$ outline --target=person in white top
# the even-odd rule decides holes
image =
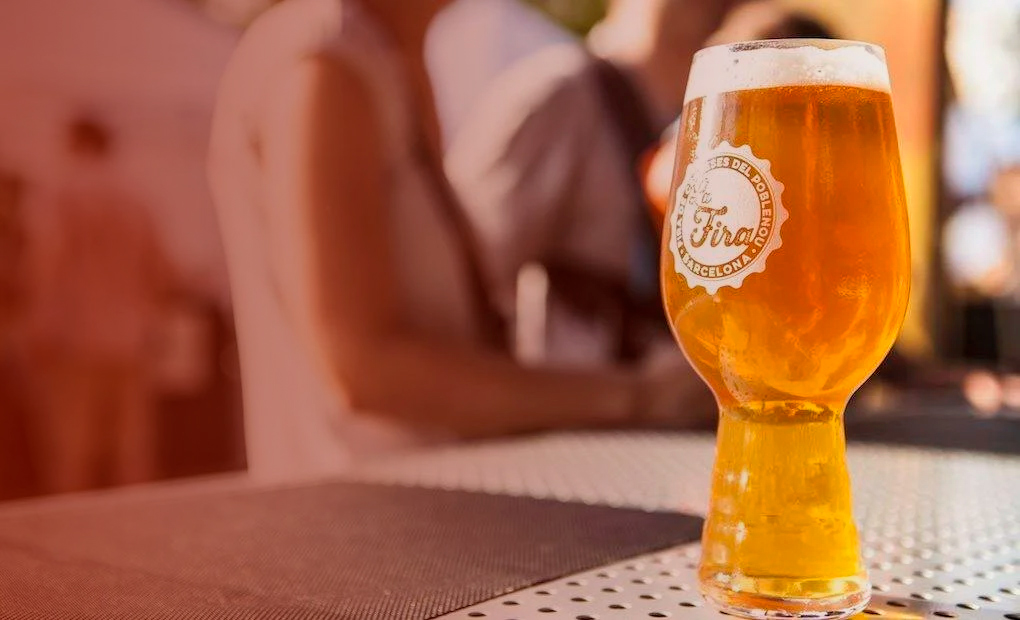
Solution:
[[[639,179],[646,152],[656,147],[660,134],[681,110],[690,61],[736,0],[611,0],[606,15],[584,40],[549,46],[511,66],[485,93],[446,154],[446,170],[482,243],[499,304],[508,312],[517,309],[516,324],[524,332],[538,332],[538,358],[564,367],[593,368],[624,360],[679,352],[666,328],[658,292],[658,236]],[[549,282],[543,297],[518,286],[523,269],[539,265]]]
[[[439,130],[422,52],[427,25],[447,0],[286,0],[263,15],[244,36],[224,77],[214,124],[209,177],[220,216],[232,286],[241,357],[249,472],[259,478],[295,480],[327,476],[343,469],[357,457],[426,442],[555,428],[626,425],[647,418],[674,418],[688,392],[668,372],[642,373],[625,370],[562,372],[521,367],[508,356],[498,315],[490,304],[475,242],[442,172]]]

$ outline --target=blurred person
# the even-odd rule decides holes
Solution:
[[[966,294],[961,302],[963,355],[997,364],[1000,370],[1015,372],[1020,361],[1020,329],[1016,328],[1020,314],[1020,237],[1020,201],[1018,165],[1020,158],[1020,65],[1016,57],[1016,44],[1020,31],[1020,0],[989,2],[977,0],[954,0],[947,5],[945,53],[952,95],[945,112],[942,173],[951,198],[959,206],[946,223],[943,232],[945,260]],[[991,370],[972,373],[965,386],[972,404],[994,413],[1006,402],[1018,399],[1002,395],[1005,384],[1015,385]]]
[[[660,349],[678,357],[665,326],[658,291],[658,233],[652,225],[639,176],[640,160],[682,108],[687,75],[692,57],[718,25],[733,1],[678,0],[611,0],[606,17],[595,26],[585,41],[550,46],[516,64],[492,87],[445,157],[447,169],[479,236],[501,308],[509,314],[518,307],[515,326],[521,333],[539,329],[544,345],[539,358],[561,366],[588,367],[638,360]],[[517,283],[523,268],[538,264],[547,277],[546,295],[535,295]]]
[[[1003,371],[977,370],[969,372],[964,382],[964,392],[971,404],[980,415],[991,417],[997,415],[1019,416],[1020,412],[1020,332],[1016,326],[1017,308],[1020,303],[1020,166],[1007,164],[993,174],[989,190],[989,205],[984,205],[984,226],[980,227],[973,220],[975,207],[966,205],[951,217],[946,226],[946,235],[954,244],[945,243],[948,257],[972,267],[977,276],[965,281],[971,288],[993,299],[997,355]],[[959,231],[967,222],[969,237],[963,237],[964,231]],[[986,268],[977,273],[977,265]]]
[[[47,492],[68,492],[97,487],[105,483],[122,484],[151,480],[155,475],[155,445],[152,395],[149,385],[149,344],[169,277],[167,264],[146,207],[134,199],[118,180],[112,161],[117,143],[105,125],[88,117],[74,119],[66,130],[67,169],[56,193],[40,202],[34,234],[29,237],[33,255],[33,293],[29,337],[42,403],[33,431],[43,485]]]
[[[1015,374],[1020,342],[1014,325],[1016,301],[1020,292],[1020,251],[1020,166],[1005,165],[992,174],[986,196],[965,201],[947,218],[942,231],[943,262],[950,280],[968,300],[984,300],[988,307],[984,328],[993,342],[994,357],[1004,372],[988,368],[964,370],[962,382],[963,393],[978,416],[991,417],[1013,409],[1020,410],[1020,375]]]
[[[427,26],[447,0],[286,0],[262,16],[244,36],[224,77],[214,124],[209,174],[220,216],[231,277],[240,352],[249,472],[258,478],[295,479],[333,475],[357,458],[424,443],[556,428],[621,426],[651,420],[696,421],[694,409],[683,419],[684,402],[704,397],[697,380],[662,369],[641,373],[620,369],[580,372],[523,368],[507,354],[502,318],[490,301],[476,241],[442,171],[439,128],[422,50]]]

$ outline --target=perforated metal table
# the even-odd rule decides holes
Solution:
[[[896,619],[923,617],[1020,620],[1020,457],[918,448],[850,444],[849,459],[854,483],[855,507],[874,590],[873,602],[865,614]],[[654,510],[678,510],[703,515],[707,502],[714,445],[711,436],[623,433],[619,434],[582,434],[488,443],[406,456],[362,468],[354,477],[364,481],[518,495]],[[720,614],[704,605],[696,589],[696,543],[570,576],[449,614],[445,618],[600,620],[643,618],[715,619]]]

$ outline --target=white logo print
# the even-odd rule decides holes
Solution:
[[[670,224],[671,235],[669,243],[674,259],[675,272],[684,276],[689,287],[703,286],[709,294],[714,294],[722,287],[740,288],[748,274],[764,272],[767,256],[783,245],[779,230],[789,216],[781,201],[784,186],[772,177],[770,162],[755,157],[748,146],[734,147],[725,141],[689,164],[683,180],[677,188]]]

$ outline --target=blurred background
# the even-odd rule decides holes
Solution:
[[[42,414],[56,393],[71,400],[65,407],[93,406],[99,412],[91,424],[107,435],[133,426],[125,441],[140,443],[139,465],[131,478],[111,476],[102,485],[244,469],[240,383],[226,269],[205,174],[205,158],[218,81],[243,28],[272,2],[253,0],[7,0],[0,9],[0,499],[46,492],[30,439],[40,425],[58,434],[65,425]],[[1020,406],[1007,376],[1020,368],[1020,0],[788,0],[783,3],[819,20],[843,38],[878,42],[887,50],[910,212],[914,274],[912,301],[897,351],[913,368],[962,369],[959,385],[975,392],[971,400],[991,411]],[[457,0],[434,24],[427,51],[445,143],[452,144],[492,82],[512,65],[548,45],[584,35],[602,16],[605,3],[595,0]],[[110,287],[117,311],[94,308],[108,336],[81,343],[66,335],[74,321],[56,311],[81,288],[107,281],[111,272],[122,285]],[[81,208],[62,199],[97,157],[111,162],[117,189]],[[874,409],[889,408],[896,390],[874,389],[862,396]],[[28,302],[40,281],[49,283],[41,304]],[[33,272],[41,257],[49,272]]]

